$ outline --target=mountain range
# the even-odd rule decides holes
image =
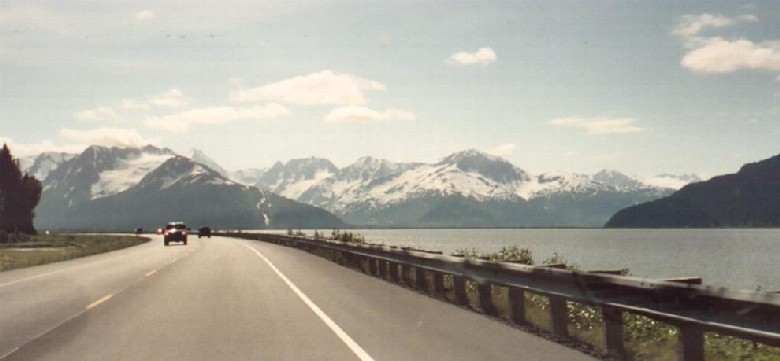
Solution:
[[[80,154],[43,154],[27,161],[27,171],[43,177],[44,191],[37,213],[36,225],[41,228],[97,229],[159,224],[162,219],[173,218],[225,228],[334,228],[346,226],[342,221],[360,227],[600,227],[618,210],[666,196],[674,192],[674,188],[654,185],[686,183],[681,177],[661,176],[649,181],[606,170],[590,175],[570,173],[531,174],[498,157],[472,149],[452,154],[435,163],[397,163],[366,156],[341,169],[324,158],[295,159],[277,163],[265,170],[253,169],[227,171],[201,151],[193,149],[182,157],[169,149],[150,146],[140,148],[112,148],[92,146]]]
[[[40,229],[112,231],[138,228],[155,229],[170,221],[185,221],[193,227],[208,226],[215,228],[246,228],[251,229],[274,228],[336,228],[346,226],[341,220],[324,210],[287,199],[270,192],[234,182],[207,166],[177,154],[166,148],[161,149],[150,145],[142,148],[110,148],[92,145],[82,153],[71,157],[60,157],[58,165],[46,175],[43,182],[44,190],[36,212],[35,225]]]
[[[530,174],[499,157],[472,149],[452,154],[433,164],[415,163],[395,163],[366,156],[341,170],[328,160],[319,158],[297,159],[283,163],[279,162],[259,176],[254,184],[294,200],[327,209],[351,224],[377,227],[601,227],[613,213],[625,207],[669,195],[675,189],[655,186],[614,171],[602,171],[594,175],[560,173]]]

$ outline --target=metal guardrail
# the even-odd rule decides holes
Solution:
[[[497,314],[492,302],[492,285],[507,287],[509,291],[509,321],[520,324],[527,323],[525,312],[525,291],[549,297],[550,303],[550,316],[553,334],[569,338],[567,302],[574,302],[601,308],[602,313],[603,347],[608,354],[619,356],[625,355],[623,339],[623,312],[637,314],[675,326],[679,329],[678,356],[684,360],[704,360],[704,332],[714,332],[780,348],[780,294],[732,290],[699,285],[696,279],[661,281],[615,275],[610,270],[590,272],[517,264],[443,255],[439,253],[401,249],[380,245],[355,244],[270,234],[226,233],[225,236],[264,241],[304,249],[308,251],[326,250],[339,253],[339,263],[356,266],[376,276],[404,282],[427,292],[431,285],[435,294],[444,293],[444,275],[450,275],[454,280],[454,303],[467,305],[466,280],[473,282],[478,290],[480,307],[485,314]],[[429,285],[424,274],[432,273],[433,284]],[[368,263],[368,271],[363,268]],[[411,277],[412,269],[416,277]]]

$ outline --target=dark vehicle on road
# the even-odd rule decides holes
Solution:
[[[199,229],[198,238],[205,237],[203,236],[210,238],[211,236],[212,230],[208,227],[202,227]]]
[[[164,245],[168,246],[170,242],[182,242],[185,246],[187,243],[187,233],[188,229],[185,223],[181,222],[169,222],[166,227],[163,233],[164,239]]]
[[[137,235],[139,235],[143,233],[143,229],[141,228],[136,228],[134,232]]]

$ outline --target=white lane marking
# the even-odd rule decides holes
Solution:
[[[118,259],[114,257],[106,257],[108,258],[100,259],[96,260],[82,264],[64,268],[28,277],[0,284],[0,288],[27,281],[71,270],[73,270],[88,266],[111,261],[115,261]],[[122,249],[116,251],[120,251],[127,250],[129,254],[130,252],[135,253],[142,248],[134,248],[135,246],[131,247]],[[91,257],[100,256],[104,255],[109,253],[104,253],[91,256]],[[78,258],[70,260],[71,261],[82,260],[87,258]],[[139,246],[151,243],[152,241],[143,244],[137,245]]]
[[[145,278],[146,276],[147,278],[151,276],[157,272],[157,269],[155,269],[150,271],[145,274]]]
[[[254,248],[244,243],[240,243],[251,250],[267,264],[287,285],[328,327],[341,339],[360,360],[365,361],[373,361],[374,359],[364,350],[342,329],[294,284],[267,258]]]
[[[4,354],[0,355],[0,360],[2,360],[17,352],[23,347],[51,332],[65,324],[79,317],[84,314],[92,308],[106,301],[116,295],[121,293],[143,279],[135,282],[132,282],[116,292],[108,295],[94,302],[75,314],[63,321],[47,329],[19,345],[14,347]],[[68,268],[53,271],[10,282],[4,284],[0,284],[0,287],[17,283],[65,271],[114,260],[113,258],[110,259],[100,260]],[[200,249],[196,247],[194,251]],[[157,272],[156,268],[153,272]],[[165,267],[166,265],[161,266]]]
[[[85,309],[85,310],[89,310],[97,306],[113,297],[113,294],[109,294],[105,296],[86,306]]]

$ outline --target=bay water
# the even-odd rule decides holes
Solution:
[[[449,254],[462,249],[475,249],[481,253],[495,252],[504,247],[515,246],[530,249],[537,264],[551,257],[556,253],[570,263],[578,264],[583,270],[628,268],[631,276],[654,279],[693,276],[702,277],[705,285],[734,289],[770,291],[780,291],[780,229],[557,229],[355,229],[346,231],[363,235],[368,241],[387,245],[408,246],[429,250],[437,250]],[[314,230],[303,230],[308,235],[313,236]],[[331,230],[320,230],[324,235],[329,235]]]

